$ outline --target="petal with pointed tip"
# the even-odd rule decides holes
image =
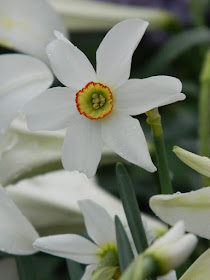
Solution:
[[[187,165],[201,174],[206,176],[209,177],[210,177],[210,160],[208,157],[200,156],[188,151],[177,146],[174,146],[173,151],[181,161],[182,161]]]
[[[107,146],[108,146],[114,151],[122,157],[127,160],[145,169],[150,172],[156,171],[156,168],[152,162],[149,153],[148,148],[144,134],[140,125],[139,121],[129,116],[124,115],[114,111],[110,118],[109,115],[102,123],[102,137]]]
[[[86,264],[92,264],[97,263],[97,258],[98,246],[97,246],[87,239],[81,236],[73,234],[60,234],[62,235],[57,235],[39,238],[34,243],[34,248],[47,253],[57,256],[74,260],[75,261]]]
[[[117,88],[118,87],[127,81],[130,75],[131,64],[132,56],[148,25],[148,22],[135,18],[137,19],[130,19],[122,21],[116,25],[108,32],[98,48],[96,57],[97,61],[97,75],[99,79],[104,83],[111,87]]]
[[[71,124],[67,132],[64,142],[62,156],[62,162],[65,169],[70,171],[77,170],[84,173],[89,177],[94,177],[99,162],[101,157],[102,142],[100,130],[101,129],[100,122],[86,118],[85,116],[81,116],[78,112],[77,117],[71,119]]]
[[[35,253],[37,250],[33,248],[32,244],[39,236],[38,234],[32,225],[22,214],[11,199],[6,193],[0,184],[0,218],[1,222],[0,231],[0,250],[11,254],[22,255],[27,255]]]
[[[88,234],[92,239],[95,243],[99,245],[109,243],[116,242],[115,231],[114,223],[111,217],[105,209],[98,204],[91,200],[82,200],[78,202],[81,210],[83,214],[85,221],[86,229]]]
[[[78,91],[85,87],[90,81],[96,81],[96,76],[95,71],[85,54],[76,47],[69,41],[64,37],[60,33],[56,32],[57,39],[53,41],[48,45],[46,49],[48,57],[50,61],[53,71],[58,79],[66,86]]]
[[[137,115],[143,113],[152,109],[158,107],[175,102],[181,100],[185,99],[185,95],[181,91],[182,86],[181,81],[173,77],[167,76],[155,76],[150,78],[142,79],[131,79],[126,82],[121,86],[115,90],[115,106],[124,112],[130,115]]]

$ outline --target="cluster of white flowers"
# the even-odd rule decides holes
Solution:
[[[62,150],[62,162],[64,169],[69,170],[50,174],[40,179],[35,178],[36,188],[30,180],[31,185],[28,189],[28,181],[23,181],[19,185],[6,187],[6,192],[0,184],[0,214],[1,218],[0,233],[0,250],[14,255],[29,255],[41,251],[87,265],[82,280],[89,280],[108,251],[113,253],[118,275],[120,268],[114,220],[113,215],[121,215],[136,261],[139,258],[120,203],[117,199],[99,189],[94,182],[86,178],[94,176],[101,158],[103,144],[106,145],[122,158],[141,167],[150,172],[157,170],[151,159],[145,137],[139,121],[133,117],[155,108],[186,99],[182,92],[182,84],[179,79],[168,76],[155,76],[143,79],[129,79],[133,54],[148,26],[148,22],[138,18],[124,20],[115,25],[105,36],[96,52],[96,71],[92,66],[87,57],[67,39],[68,32],[59,17],[48,4],[41,0],[32,1],[20,0],[15,3],[11,0],[0,0],[0,43],[28,54],[10,54],[0,55],[0,142],[4,142],[6,131],[20,112],[25,115],[28,127],[32,131],[54,131],[67,128]],[[166,234],[159,238],[155,234],[155,226],[166,232],[166,226],[143,216],[148,222],[144,224],[149,246],[140,256],[140,260],[151,257],[158,267],[158,279],[167,280],[177,280],[174,270],[187,259],[197,245],[197,238],[194,234],[210,239],[208,219],[210,206],[210,187],[186,194],[158,195],[151,198],[150,207],[162,220],[173,226]],[[176,147],[174,151],[186,163],[206,176],[210,176],[209,159],[200,157]],[[79,235],[70,233],[40,237],[37,231],[46,229],[47,222],[54,228],[63,224],[72,229],[74,223],[81,226],[85,223],[86,230],[91,240]],[[198,276],[197,267],[204,267],[203,263],[210,259],[210,252],[206,251],[180,279],[185,280],[191,279],[193,273]],[[51,87],[55,76],[65,87]],[[63,190],[59,185],[62,179],[72,183],[71,188],[63,183]],[[113,206],[110,214],[99,204]],[[121,280],[127,280],[126,273],[130,275],[129,266]],[[22,28],[27,21],[30,22],[30,29]],[[207,266],[203,270],[204,278],[209,272]],[[14,11],[11,15],[11,5],[15,5]],[[32,211],[29,206],[33,206],[38,210]],[[185,229],[193,233],[185,234]],[[39,13],[39,21],[35,18]],[[90,199],[94,197],[97,203]],[[40,212],[44,213],[40,219]],[[37,185],[41,187],[37,191]],[[41,206],[37,206],[37,200]]]

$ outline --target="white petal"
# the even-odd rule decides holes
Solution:
[[[111,217],[105,209],[98,204],[91,200],[82,200],[78,202],[81,210],[84,216],[86,229],[88,234],[94,242],[100,246],[105,244],[108,243],[116,242],[114,222]]]
[[[35,248],[46,253],[65,258],[74,260],[75,261],[86,264],[92,264],[97,263],[97,258],[98,246],[97,246],[87,239],[81,236],[73,234],[64,234],[62,235],[57,235],[40,238],[36,240],[33,244]]]
[[[102,123],[102,137],[105,143],[118,154],[125,159],[145,169],[150,172],[156,171],[156,167],[153,164],[150,157],[145,137],[141,127],[139,121],[129,116],[124,115],[116,112],[113,112],[110,117],[106,117]]]
[[[66,30],[59,16],[45,1],[41,0],[0,0],[0,44],[17,49],[18,50],[25,53],[30,54],[47,62],[48,62],[45,50],[46,45],[52,40],[54,39],[53,32],[56,29],[66,34],[67,34]]]
[[[181,280],[205,280],[209,279],[210,271],[210,264],[209,266],[210,260],[210,249],[209,249],[203,253],[190,267],[183,275],[180,279]]]
[[[97,51],[97,75],[99,79],[109,86],[116,88],[122,84],[128,79],[130,74],[131,62],[132,56],[149,23],[140,19],[129,19],[121,22],[114,26],[107,34],[101,43]]]
[[[89,177],[94,177],[99,162],[101,157],[101,152],[102,146],[100,121],[96,120],[91,120],[85,117],[78,114],[78,117],[71,120],[71,125],[67,132],[64,142],[62,156],[62,162],[65,169],[70,171],[77,170],[84,173]]]
[[[50,60],[51,66],[56,76],[64,85],[73,89],[77,92],[87,85],[91,81],[96,81],[96,76],[95,71],[92,66],[85,54],[81,51],[65,38],[63,38],[60,34],[59,37],[57,32],[56,34],[59,39],[55,40],[48,45],[46,49],[49,60]]]
[[[92,180],[88,180],[86,176],[76,171],[72,172],[63,170],[59,170],[19,181],[18,183],[11,185],[6,188],[10,196],[21,211],[32,223],[38,230],[43,235],[63,233],[84,232],[85,228],[84,221],[81,211],[77,203],[78,200],[90,199],[96,201],[108,211],[112,218],[117,214],[125,225],[126,220],[122,205],[120,200],[105,191]],[[147,221],[148,227],[157,232],[162,234],[168,228],[156,219],[142,213],[142,218]],[[19,153],[15,153],[15,156],[18,157]],[[24,154],[22,150],[20,154]],[[14,160],[13,156],[10,160]],[[48,144],[47,140],[44,141]]]
[[[157,278],[159,280],[177,280],[176,273],[173,269],[172,271],[171,271],[165,275]]]
[[[6,193],[0,184],[0,218],[1,222],[0,227],[0,250],[4,252],[20,255],[27,255],[35,253],[37,251],[33,248],[32,244],[39,236],[35,229],[28,220],[24,217],[20,211],[16,206],[11,199]]]
[[[171,243],[172,244],[166,244],[165,247],[166,252],[162,251],[162,256],[163,258],[165,253],[165,258],[166,266],[169,266],[169,270],[177,268],[180,265],[186,261],[193,251],[198,241],[196,236],[192,234],[186,234],[180,238],[176,241]],[[160,251],[161,253],[161,248]]]
[[[143,113],[155,108],[181,100],[185,99],[185,95],[181,93],[182,84],[178,79],[168,76],[155,76],[150,78],[142,79],[131,79],[126,82],[121,86],[115,90],[115,106],[124,112],[131,115],[135,115]]]
[[[200,156],[186,150],[176,146],[174,146],[173,151],[178,157],[181,160],[190,167],[195,170],[201,174],[205,176],[210,177],[210,160],[208,157]]]
[[[21,109],[26,103],[37,95],[41,92],[45,90],[50,86],[53,81],[53,77],[51,72],[45,64],[37,59],[29,56],[16,54],[10,54],[6,55],[0,55],[0,94],[0,125],[1,135],[3,135],[10,123],[16,116]]]
[[[75,96],[74,94],[75,92],[68,88],[60,87],[56,87],[47,90],[29,102],[24,107],[22,111],[27,117],[28,127],[33,130],[57,130],[62,129],[68,126],[70,122],[72,115],[78,112],[76,108]]]
[[[88,265],[86,268],[84,273],[81,279],[82,280],[89,280],[91,275],[93,272],[97,267],[97,265]]]
[[[178,222],[165,234],[154,242],[154,244],[163,244],[167,242],[172,242],[176,240],[181,237],[184,233],[185,232],[184,228],[184,224],[183,221],[180,221]]]
[[[210,212],[210,186],[196,191],[192,191],[188,193],[181,194],[179,193],[171,195],[161,195],[153,196],[150,200],[150,206],[154,213],[160,217],[164,221],[171,225],[175,224],[179,219],[184,221],[186,231],[192,232],[200,236],[205,238],[210,239],[210,224],[209,220]]]

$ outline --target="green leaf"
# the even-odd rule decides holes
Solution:
[[[116,237],[117,239],[118,254],[121,271],[123,272],[132,261],[134,257],[131,247],[130,243],[127,236],[123,226],[118,216],[115,216]]]
[[[66,262],[68,270],[69,275],[71,280],[79,280],[81,279],[83,274],[83,270],[80,264],[71,260],[67,259],[66,258]]]
[[[36,271],[33,264],[32,257],[33,256],[17,256],[15,257],[18,271],[19,277],[20,280],[38,280],[37,278]]]
[[[115,274],[116,274],[119,269],[119,267],[104,267],[100,268],[94,271],[89,280],[108,280],[112,279]]]
[[[119,190],[120,195],[123,205],[124,209],[127,219],[130,230],[138,253],[140,253],[145,250],[148,246],[146,235],[144,229],[138,204],[133,186],[126,169],[123,164],[119,163],[118,163],[116,167],[116,172]]]
[[[204,27],[194,29],[185,31],[175,36],[174,36],[170,39],[168,41],[155,55],[144,69],[144,76],[149,76],[155,74],[159,72],[176,59],[182,54],[190,49],[195,46],[201,45],[205,43],[210,43],[210,31],[208,28]]]

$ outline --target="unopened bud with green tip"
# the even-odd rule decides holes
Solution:
[[[200,156],[188,151],[177,146],[175,146],[173,147],[173,151],[177,156],[177,157],[187,165],[201,174],[205,176],[210,177],[210,160],[208,157]]]
[[[166,234],[155,241],[143,254],[139,255],[136,259],[128,268],[122,276],[121,280],[142,280],[152,276],[161,276],[166,274],[172,270],[176,268],[186,261],[186,260],[191,254],[195,247],[197,243],[197,237],[192,234],[185,234],[184,228],[184,224],[181,220],[173,226]]]

